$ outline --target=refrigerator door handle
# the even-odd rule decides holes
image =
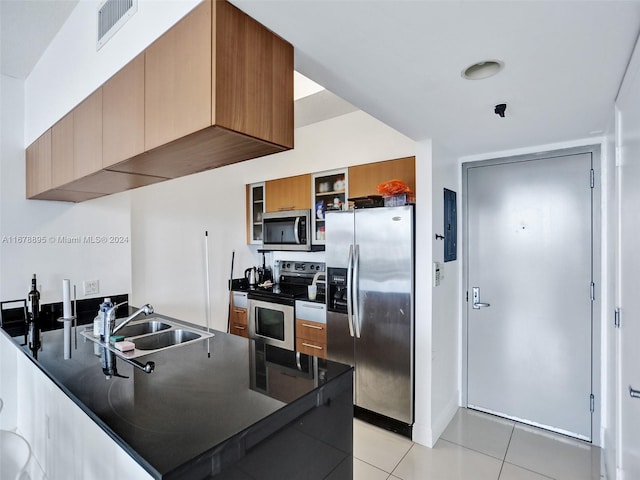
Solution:
[[[350,335],[352,337],[354,337],[353,316],[352,294],[353,286],[353,245],[350,245],[349,248],[347,278],[347,317]]]
[[[355,337],[360,339],[361,335],[360,315],[359,308],[359,245],[355,244],[354,257],[353,264],[354,262],[352,283],[353,285],[353,300],[354,304],[353,309],[354,313]]]

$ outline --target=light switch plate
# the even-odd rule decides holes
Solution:
[[[439,262],[433,262],[433,287],[437,287],[440,285],[441,281],[443,278],[443,271],[442,264]]]

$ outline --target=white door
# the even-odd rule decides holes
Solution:
[[[632,397],[629,389],[640,390],[640,250],[639,246],[640,226],[640,91],[638,87],[640,81],[636,81],[631,88],[623,88],[617,102],[619,117],[617,138],[620,149],[619,164],[619,247],[619,299],[621,312],[619,366],[619,406],[620,464],[623,480],[631,480],[640,479],[640,398]],[[626,77],[638,78],[640,62],[636,61],[635,71],[630,67]]]
[[[550,154],[547,158],[466,164],[467,260],[467,402],[469,407],[540,426],[586,440],[592,438],[592,285],[593,277],[592,186],[592,152],[569,154]]]

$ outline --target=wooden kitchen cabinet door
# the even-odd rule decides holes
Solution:
[[[144,152],[145,108],[145,62],[144,53],[134,59],[103,85],[103,150],[102,167],[105,168],[113,165]]]
[[[74,155],[74,178],[79,179],[102,170],[102,89],[101,87],[92,94],[75,108],[73,112],[74,131],[73,135]]]
[[[40,137],[26,149],[26,198],[37,198],[37,195],[51,189],[51,128]]]
[[[266,206],[265,211],[270,212],[292,210],[307,209],[311,209],[311,174],[306,174],[297,176],[284,178],[265,182],[265,192]]]
[[[59,187],[74,180],[74,112],[72,111],[55,124],[51,130],[51,143],[52,151],[51,155],[52,181],[52,187],[55,188]]]
[[[215,2],[214,39],[213,54],[215,65],[214,91],[213,100],[214,124],[266,141],[289,148],[293,148],[294,139],[293,104],[290,100],[293,96],[293,47],[237,8],[228,2]]]
[[[212,82],[212,40],[211,23],[212,7],[211,2],[205,1],[190,13],[149,47],[145,53],[145,151],[149,150],[210,126],[212,122],[211,108]]]
[[[407,157],[398,159],[349,167],[349,197],[354,198],[372,195],[379,195],[376,189],[377,185],[386,181],[394,179],[399,179],[405,182],[415,194],[415,157]]]

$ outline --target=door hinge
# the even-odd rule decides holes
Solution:
[[[595,174],[594,169],[591,169],[590,172],[590,187],[593,188],[595,187]]]
[[[466,291],[465,300],[467,303],[468,301],[468,291]]]
[[[620,309],[618,306],[615,310],[614,317],[614,327],[616,328],[620,328],[621,318],[621,314]]]
[[[590,394],[590,412],[592,412],[592,414],[595,410],[595,398],[593,394]]]
[[[593,282],[591,282],[590,287],[590,297],[591,301],[595,301],[595,283]]]

